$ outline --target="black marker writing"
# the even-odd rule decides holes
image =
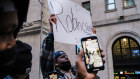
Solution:
[[[87,24],[89,23],[77,21],[79,20],[74,16],[72,7],[71,10],[71,14],[70,15],[66,15],[66,17],[65,21],[66,25],[64,25],[64,20],[63,23],[59,17],[61,15],[63,15],[63,5],[58,1],[54,0],[52,1],[57,1],[55,3],[59,4],[59,6],[61,6],[60,10],[61,8],[60,12],[55,14],[57,18],[57,22],[58,22],[62,25],[63,29],[67,32],[65,33],[71,33],[75,31],[82,31],[87,34],[87,35],[92,34],[91,29],[91,25]],[[54,2],[51,2],[50,2],[52,9],[54,10],[53,6],[56,6],[51,4]],[[58,26],[56,23],[56,31],[58,31]],[[64,15],[63,17],[65,17]]]

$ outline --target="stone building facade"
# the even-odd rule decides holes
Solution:
[[[97,75],[102,79],[118,79],[123,78],[121,79],[126,79],[126,77],[130,77],[135,79],[139,79],[138,75],[140,71],[140,68],[137,68],[138,66],[140,67],[140,63],[138,63],[139,58],[140,54],[140,4],[139,6],[140,1],[139,0],[73,0],[71,1],[75,2],[84,7],[84,3],[88,10],[90,10],[91,14],[92,22],[97,31],[97,36],[106,56],[105,57],[106,61],[105,66],[105,70],[101,71],[99,71]],[[23,26],[25,27],[19,32],[17,40],[18,39],[28,43],[32,46],[33,50],[32,49],[33,57],[33,64],[31,73],[30,78],[33,79],[41,79],[41,73],[39,69],[39,60],[41,48],[41,43],[45,36],[48,32],[49,24],[48,25],[49,11],[47,1],[48,0],[30,0],[30,4],[27,21]],[[75,65],[76,55],[76,46],[72,45],[55,42],[55,51],[60,50],[64,50],[68,55],[72,63],[72,65]],[[124,43],[123,41],[120,41],[124,39],[126,39],[125,41],[129,42],[128,43]],[[130,46],[128,48],[124,45]],[[131,45],[131,40],[133,41]],[[120,59],[115,57],[120,57]],[[129,1],[131,2],[130,4]],[[130,63],[133,62],[135,63]],[[134,74],[129,74],[132,73]]]

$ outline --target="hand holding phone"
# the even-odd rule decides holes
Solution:
[[[96,36],[91,36],[89,37],[85,37],[81,39],[82,46],[84,50],[84,54],[85,64],[88,72],[92,72],[100,70],[103,70],[104,69],[104,65],[103,60],[101,56],[101,53],[99,45],[98,40]]]

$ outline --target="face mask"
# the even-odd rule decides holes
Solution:
[[[62,62],[59,67],[61,67],[59,68],[65,71],[69,71],[71,69],[71,65],[70,61],[66,61],[68,62]]]
[[[9,74],[15,60],[16,54],[16,50],[15,46],[11,48],[3,51],[0,51],[0,76],[1,76],[4,75],[2,76]]]

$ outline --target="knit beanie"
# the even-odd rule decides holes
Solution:
[[[32,56],[31,51],[32,50],[31,46],[27,44],[20,41],[16,41],[16,45],[17,49],[16,47],[17,50],[16,59],[12,69],[12,74],[28,74],[31,70],[32,61],[31,63],[32,60]]]
[[[67,54],[63,51],[56,51],[55,54],[55,60],[60,56],[64,54]]]

